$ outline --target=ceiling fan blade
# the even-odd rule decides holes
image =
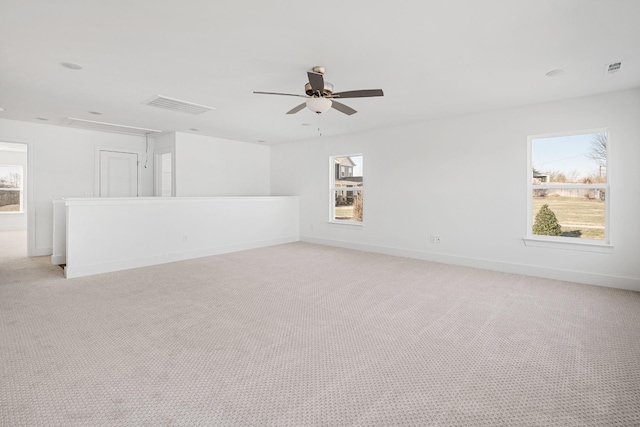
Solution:
[[[256,91],[252,92],[255,94],[259,94],[278,95],[288,96],[305,97],[305,98],[308,96],[304,95],[294,94],[283,93],[269,92]]]
[[[333,94],[331,97],[344,99],[345,98],[353,98],[370,97],[383,96],[384,94],[381,89],[370,89],[366,90],[361,90],[347,91]]]
[[[306,107],[306,102],[295,107],[286,113],[287,114],[294,114],[300,111]]]
[[[332,108],[333,108],[347,115],[351,115],[356,113],[357,111],[349,107],[334,100],[332,100]]]
[[[312,71],[308,71],[307,74],[308,74],[309,82],[313,91],[316,92],[318,91],[323,94],[325,85],[323,75]]]

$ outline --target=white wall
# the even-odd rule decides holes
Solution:
[[[27,218],[26,211],[28,182],[26,178],[27,166],[27,152],[13,151],[7,151],[2,149],[0,145],[0,165],[19,165],[23,167],[23,186],[22,193],[23,199],[22,203],[23,212],[19,213],[0,213],[0,231],[13,230],[25,230],[27,227]]]
[[[52,253],[52,228],[53,214],[52,199],[59,197],[77,197],[94,196],[97,184],[96,151],[101,148],[137,152],[141,160],[139,168],[140,196],[152,195],[153,189],[152,158],[149,159],[148,167],[144,169],[145,149],[144,137],[123,135],[42,124],[0,119],[0,140],[10,142],[26,142],[29,147],[29,165],[28,169],[29,189],[28,221],[29,225],[29,255],[48,255]],[[151,139],[150,154],[154,148]]]
[[[298,197],[225,197],[203,198],[154,198],[66,199],[66,274],[68,278],[169,262],[296,241],[299,237]]]
[[[271,188],[274,195],[300,195],[301,239],[316,242],[445,262],[616,287],[640,290],[640,122],[640,89],[431,121],[424,123],[344,136],[271,146]],[[588,129],[610,128],[610,154],[608,169],[611,185],[610,214],[612,253],[596,253],[525,246],[522,240],[526,233],[527,169],[527,136]],[[331,154],[364,153],[364,227],[329,224],[328,159]],[[429,244],[430,234],[440,235],[442,244]]]
[[[66,203],[65,199],[54,199],[53,202],[53,241],[52,248],[51,263],[55,265],[66,264],[66,222],[67,220]]]
[[[175,139],[176,149],[174,175],[175,173],[176,196],[180,197],[203,196],[262,196],[270,194],[270,147],[256,144],[183,133],[175,133]]]
[[[159,184],[155,181],[162,178],[156,175],[155,157],[157,155],[169,153],[171,156],[171,196],[176,196],[176,176],[175,172],[176,166],[176,133],[173,132],[161,135],[154,138],[154,189]],[[154,190],[154,195],[159,196],[162,194],[157,194]]]

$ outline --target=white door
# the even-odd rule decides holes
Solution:
[[[100,151],[100,197],[138,197],[138,155],[134,153],[107,151]]]

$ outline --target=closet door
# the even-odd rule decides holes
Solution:
[[[110,151],[100,151],[100,197],[138,197],[138,155],[134,153]]]

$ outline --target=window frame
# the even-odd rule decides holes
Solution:
[[[19,211],[0,211],[0,215],[7,215],[24,214],[24,193],[23,189],[24,185],[24,169],[25,169],[23,165],[9,164],[0,164],[1,167],[18,168],[20,169],[20,178],[19,187],[15,188],[0,188],[0,190],[7,191],[19,191]]]
[[[328,191],[329,198],[329,223],[336,224],[360,227],[364,226],[364,214],[362,221],[346,220],[335,219],[335,191],[345,191],[344,188],[339,188],[335,186],[335,182],[338,178],[336,175],[335,159],[342,157],[362,157],[364,160],[364,153],[359,153],[343,154],[329,155],[329,193]],[[356,189],[358,190],[347,190],[350,191],[355,191],[364,192],[364,179],[362,185]],[[364,166],[362,166],[362,177],[364,177]],[[342,165],[337,169],[341,172]],[[341,177],[342,178],[348,178],[347,176]]]
[[[530,135],[527,139],[527,176],[526,207],[527,211],[526,232],[523,240],[526,246],[575,250],[591,252],[601,252],[610,253],[612,250],[610,222],[611,212],[610,206],[611,196],[611,176],[610,172],[611,152],[611,133],[609,128],[597,128],[578,131],[560,132],[545,134]],[[537,139],[595,134],[605,133],[607,137],[606,183],[590,184],[562,184],[550,183],[533,185],[532,179],[533,161],[533,141]],[[571,237],[537,235],[533,234],[533,190],[558,189],[561,188],[582,189],[605,189],[605,235],[603,240]]]

